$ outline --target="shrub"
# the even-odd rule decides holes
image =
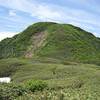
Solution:
[[[22,85],[20,85],[12,83],[9,84],[5,83],[0,83],[0,100],[13,100],[18,97],[23,95],[27,92],[28,92],[24,86]]]
[[[62,61],[62,64],[65,65],[71,65],[71,62],[67,61]]]
[[[44,81],[42,80],[27,80],[29,81],[25,82],[27,88],[33,92],[41,90],[41,91],[49,85]]]
[[[25,63],[21,62],[17,62],[9,63],[7,62],[3,63],[5,62],[0,62],[0,77],[8,77],[14,73],[20,66],[25,65]]]

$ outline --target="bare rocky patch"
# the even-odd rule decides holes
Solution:
[[[28,49],[25,54],[26,54],[25,57],[32,57],[34,54],[39,48],[45,39],[46,39],[48,31],[46,30],[42,32],[37,34],[34,38],[35,38],[34,41]]]

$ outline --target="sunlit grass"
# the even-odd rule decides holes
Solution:
[[[36,58],[14,58],[10,59],[5,59],[0,61],[0,65],[4,65],[18,64],[16,71],[10,75],[11,79],[12,79],[11,81],[18,84],[20,83],[24,85],[24,82],[28,80],[41,79],[48,83],[48,88],[42,91],[36,91],[34,94],[30,92],[16,98],[16,100],[32,100],[30,99],[39,100],[88,100],[99,100],[100,96],[100,66],[89,64],[83,64],[78,63],[74,65],[63,65],[61,61],[55,59],[43,58],[38,59]],[[55,67],[55,74],[53,74],[52,70],[54,69]],[[0,66],[1,68],[3,67],[1,66]],[[11,66],[8,67],[11,68]],[[19,64],[21,63],[22,65]]]

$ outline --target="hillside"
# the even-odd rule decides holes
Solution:
[[[47,23],[43,23],[39,22],[41,23],[36,23],[27,27],[27,29],[26,29],[22,32],[18,34],[11,38],[7,38],[1,41],[0,44],[0,55],[1,59],[4,58],[12,57],[16,57],[25,56],[25,52],[28,48],[34,41],[36,35],[45,30],[51,25],[55,23],[50,22],[50,23],[45,22]]]
[[[0,77],[11,77],[11,83],[9,84],[1,84],[0,82],[0,100],[99,100],[100,98],[100,66],[95,65],[91,64],[72,63],[71,63],[67,65],[63,65],[60,60],[50,58],[42,57],[34,57],[32,58],[14,58],[4,59],[0,60]],[[26,86],[25,88],[25,82],[31,80],[31,81],[41,79],[47,83],[48,85],[49,86],[42,91],[40,91],[32,92],[28,90]],[[37,85],[38,86],[41,88],[42,84],[38,85],[39,83],[33,83],[33,89],[37,89]],[[54,75],[52,71],[52,70],[56,68],[55,73]],[[32,86],[32,84],[29,85]]]
[[[100,38],[95,37],[92,33],[86,31],[78,27],[74,26],[70,24],[61,24],[50,22],[40,22],[29,26],[22,32],[18,34],[11,38],[7,38],[1,41],[0,44],[0,77],[10,77],[11,79],[11,83],[0,83],[0,100],[55,100],[99,100],[100,98]]]
[[[21,57],[31,57],[35,56],[46,57],[63,60],[80,62],[91,63],[100,64],[99,62],[100,56],[100,39],[96,37],[91,33],[87,32],[84,30],[78,27],[74,26],[70,24],[61,24],[50,22],[40,22],[29,26],[29,27],[22,32],[15,36],[11,38],[7,38],[1,41],[0,44],[0,59],[4,58]]]

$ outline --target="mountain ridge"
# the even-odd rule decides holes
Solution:
[[[75,61],[79,62],[92,63],[99,63],[100,55],[100,50],[99,52],[100,46],[100,39],[96,37],[91,33],[84,30],[76,26],[74,26],[70,24],[62,24],[51,22],[40,22],[36,23],[27,27],[24,31],[16,35],[11,38],[7,38],[1,41],[0,44],[0,56],[1,60],[3,58],[22,57],[32,57],[33,55],[36,56],[45,57],[49,57],[57,59]],[[42,34],[43,32],[44,34],[44,35]]]

